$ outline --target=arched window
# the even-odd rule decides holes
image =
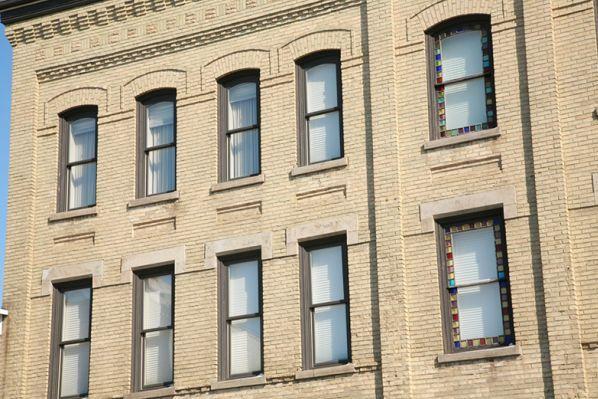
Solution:
[[[296,65],[297,83],[297,99],[299,158],[300,165],[307,165],[336,159],[344,157],[342,119],[342,99],[340,57],[340,51],[327,51],[307,56],[299,60]]]
[[[448,21],[430,31],[428,43],[430,63],[430,84],[432,96],[432,139],[456,136],[488,129],[496,127],[496,113],[492,48],[489,17],[485,16],[472,16]]]
[[[97,155],[97,106],[87,106],[70,110],[60,116],[60,162],[59,185],[58,211],[66,211],[95,206],[96,202],[96,177]]]
[[[161,90],[144,95],[138,99],[138,131],[137,194],[138,198],[171,192],[176,190],[176,92],[172,90]]]
[[[254,70],[240,72],[222,79],[219,83],[219,98],[220,166],[219,181],[226,181],[259,175],[261,171],[260,152],[260,114],[259,71]]]

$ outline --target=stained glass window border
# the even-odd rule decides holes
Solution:
[[[433,56],[432,65],[433,69],[432,84],[434,88],[435,124],[437,132],[437,138],[442,138],[453,137],[494,128],[497,126],[494,73],[493,59],[492,40],[489,23],[480,21],[476,22],[469,22],[453,23],[448,27],[438,32],[432,36]],[[442,56],[440,46],[441,40],[451,36],[471,30],[478,30],[482,32],[482,38],[483,74],[486,93],[486,110],[487,122],[481,124],[466,126],[448,130],[446,128],[445,97],[445,86],[442,76]]]
[[[504,239],[502,218],[498,216],[489,216],[465,222],[454,223],[443,227],[442,236],[444,244],[444,250],[446,274],[445,287],[448,291],[447,299],[449,310],[448,321],[451,327],[448,332],[452,351],[459,351],[495,347],[506,346],[514,344],[515,340],[512,317],[512,309],[506,252],[506,247]],[[498,282],[500,287],[501,303],[504,334],[496,337],[483,337],[465,340],[460,338],[460,325],[457,298],[459,289],[455,284],[452,234],[455,233],[479,229],[492,227],[494,233]]]

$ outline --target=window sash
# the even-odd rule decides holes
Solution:
[[[172,89],[166,89],[147,94],[137,99],[137,165],[136,194],[137,198],[149,197],[166,193],[176,191],[177,187],[177,112],[176,91]],[[148,137],[150,134],[149,110],[152,106],[161,103],[172,103],[172,134],[171,140],[166,140],[156,144],[150,143]],[[168,170],[173,174],[171,182],[169,176],[163,176],[167,181],[160,186],[165,185],[166,188],[162,189],[156,188],[149,184],[152,177],[150,173],[150,157],[152,153],[172,148],[174,153],[171,162],[168,166]],[[167,123],[161,126],[168,126],[171,125]],[[165,119],[170,122],[170,117]]]
[[[62,395],[63,385],[63,361],[65,348],[71,347],[75,345],[87,344],[87,371],[85,384],[89,389],[89,367],[90,359],[92,306],[93,296],[91,283],[88,279],[59,285],[54,287],[54,294],[52,310],[52,347],[50,355],[48,394],[49,398],[76,398],[88,396],[88,392],[84,392],[74,395]],[[84,337],[65,340],[63,336],[66,306],[65,308],[65,294],[72,291],[82,290],[86,288],[89,292],[89,301],[87,301],[87,329]]]
[[[175,294],[175,281],[174,274],[171,267],[166,268],[162,267],[143,270],[135,274],[134,301],[134,334],[135,338],[133,352],[133,383],[135,391],[141,391],[154,388],[173,385],[174,379],[174,340]],[[148,328],[144,328],[144,284],[146,278],[170,276],[170,323],[156,327]],[[147,334],[163,331],[171,331],[171,346],[170,351],[171,357],[170,362],[171,366],[171,375],[169,379],[155,384],[145,384],[146,369],[145,356],[145,347]]]
[[[451,137],[484,130],[496,127],[496,112],[494,75],[492,49],[492,40],[489,21],[477,18],[461,18],[458,22],[445,25],[428,36],[430,89],[432,105],[430,111],[431,140],[446,137]],[[482,66],[483,70],[479,73],[473,70],[461,76],[447,80],[443,76],[442,65],[441,40],[467,31],[482,31]],[[485,97],[485,118],[473,118],[468,125],[447,127],[447,114],[445,89],[453,84],[469,82],[483,77],[484,83],[484,93],[477,94]]]
[[[507,268],[506,247],[502,218],[496,214],[488,213],[475,218],[442,224],[438,230],[438,238],[442,255],[440,275],[441,277],[443,293],[445,350],[448,353],[514,344],[514,337],[512,323],[512,311]],[[493,239],[493,248],[495,255],[496,278],[486,278],[458,284],[456,280],[453,234],[463,232],[473,232],[480,229],[487,229],[492,227]],[[467,295],[472,288],[478,287],[487,291],[493,285],[498,285],[498,297],[480,304],[479,311],[485,311],[494,312],[492,302],[499,304],[502,321],[502,335],[487,337],[470,338],[461,336],[462,322],[459,307],[460,290],[467,291],[461,295]],[[465,315],[475,322],[475,315],[470,312]],[[491,329],[491,322],[486,326],[482,326],[483,330]],[[471,331],[473,325],[469,325],[464,331]]]
[[[260,129],[261,111],[260,76],[259,70],[247,70],[229,77],[219,82],[218,120],[219,128],[219,181],[224,182],[259,175],[261,172],[261,127]],[[229,100],[230,90],[238,86],[243,85],[248,83],[255,84],[255,107],[253,114],[250,118],[250,123],[236,127],[231,127],[231,104]],[[233,135],[247,134],[253,130],[257,136],[257,143],[256,148],[252,147],[249,151],[256,151],[247,155],[241,155],[238,161],[247,165],[252,164],[245,174],[241,171],[237,174],[231,164],[233,159],[232,154],[232,145]]]
[[[341,158],[344,156],[343,112],[342,99],[342,83],[340,63],[340,53],[336,51],[314,54],[296,63],[297,88],[296,92],[298,93],[297,104],[298,130],[298,161],[300,165],[306,165],[315,164]],[[324,64],[332,64],[336,65],[336,103],[334,106],[309,112],[308,108],[308,89],[307,74],[310,69]],[[312,118],[328,114],[332,114],[338,111],[338,151],[334,151],[334,155],[323,159],[312,160],[310,148],[310,130],[309,123]]]
[[[254,376],[263,373],[263,320],[262,315],[263,311],[262,290],[262,266],[259,253],[249,254],[245,253],[228,257],[223,260],[219,260],[219,266],[220,270],[219,274],[219,311],[220,315],[219,342],[220,347],[219,352],[219,378],[223,380],[235,378],[242,378]],[[253,319],[258,319],[259,323],[259,348],[260,356],[259,360],[260,369],[242,373],[233,374],[231,331],[233,323]],[[244,262],[255,262],[257,270],[257,303],[258,307],[257,312],[244,314],[237,314],[230,316],[229,302],[230,300],[230,286],[229,279],[230,267],[236,264],[246,263]]]
[[[303,365],[303,369],[311,369],[350,362],[351,357],[349,300],[348,285],[348,276],[346,238],[333,237],[333,238],[317,242],[301,245],[302,295],[303,308],[302,315],[303,330],[302,335]],[[312,297],[311,252],[315,250],[331,248],[341,246],[342,278],[343,298],[324,302],[314,303]],[[322,308],[339,306],[340,304],[344,307],[346,318],[345,330],[346,344],[346,358],[341,358],[331,361],[321,362],[317,362],[316,343],[314,318],[317,310]]]

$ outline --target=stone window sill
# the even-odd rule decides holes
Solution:
[[[504,357],[519,356],[521,355],[521,349],[519,345],[512,345],[504,347],[485,349],[466,351],[457,353],[439,354],[437,359],[439,364],[443,364],[475,360],[491,359]]]
[[[455,145],[460,144],[491,138],[499,137],[501,135],[500,130],[497,126],[496,128],[489,129],[477,132],[469,133],[457,136],[438,139],[430,141],[424,143],[423,148],[424,151],[447,147]]]
[[[248,387],[266,384],[266,378],[263,374],[259,376],[244,378],[220,381],[215,382],[211,384],[211,390],[217,390],[232,389],[237,388]]]
[[[212,185],[210,189],[211,193],[220,192],[233,189],[254,185],[259,184],[263,184],[265,180],[265,175],[261,174],[260,175],[247,177],[229,181],[219,183]]]
[[[153,205],[165,202],[175,202],[179,200],[180,196],[180,192],[178,191],[171,192],[149,196],[141,198],[136,199],[128,202],[127,207],[129,209]]]
[[[156,399],[169,398],[175,396],[175,387],[165,387],[167,388],[162,388],[144,391],[134,392],[129,393],[123,396],[124,399]]]
[[[79,218],[97,216],[97,209],[94,205],[93,207],[79,209],[68,211],[55,213],[49,216],[48,221],[49,223],[63,221]]]
[[[348,158],[344,157],[344,158],[337,159],[309,165],[301,166],[297,166],[292,169],[290,173],[291,177],[295,177],[325,171],[332,169],[341,168],[348,166]]]
[[[346,374],[351,374],[356,372],[355,366],[351,363],[342,365],[327,367],[317,368],[308,370],[304,370],[298,371],[295,375],[295,380],[301,380],[322,377],[339,375]]]

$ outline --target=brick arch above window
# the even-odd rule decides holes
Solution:
[[[178,96],[185,96],[188,92],[188,75],[187,71],[179,69],[163,69],[159,70],[147,71],[142,74],[133,77],[127,80],[123,85],[121,89],[121,109],[126,110],[135,109],[136,99],[140,96],[152,92],[164,89],[175,89]]]
[[[259,70],[261,78],[267,78],[271,76],[274,70],[271,52],[263,49],[247,49],[231,52],[226,54],[220,55],[207,63],[202,67],[202,90],[205,91],[213,89],[215,90],[217,82],[226,76],[244,70]]]
[[[78,88],[72,89],[63,92],[52,97],[44,103],[43,122],[44,127],[57,126],[59,119],[59,115],[76,108],[86,106],[98,106],[98,113],[107,112],[108,106],[108,90],[101,87],[82,87]]]
[[[280,74],[294,73],[295,61],[311,54],[324,51],[337,50],[341,52],[341,60],[346,60],[359,55],[360,44],[358,43],[359,39],[352,31],[343,29],[331,29],[310,33],[296,38],[284,45],[279,49],[280,69]]]
[[[469,15],[489,15],[493,24],[504,22],[515,18],[514,7],[499,0],[478,1],[474,0],[444,0],[428,7],[424,7],[409,17],[407,21],[407,41],[410,42],[415,40],[419,41],[426,32],[448,20],[460,17],[465,17]]]

